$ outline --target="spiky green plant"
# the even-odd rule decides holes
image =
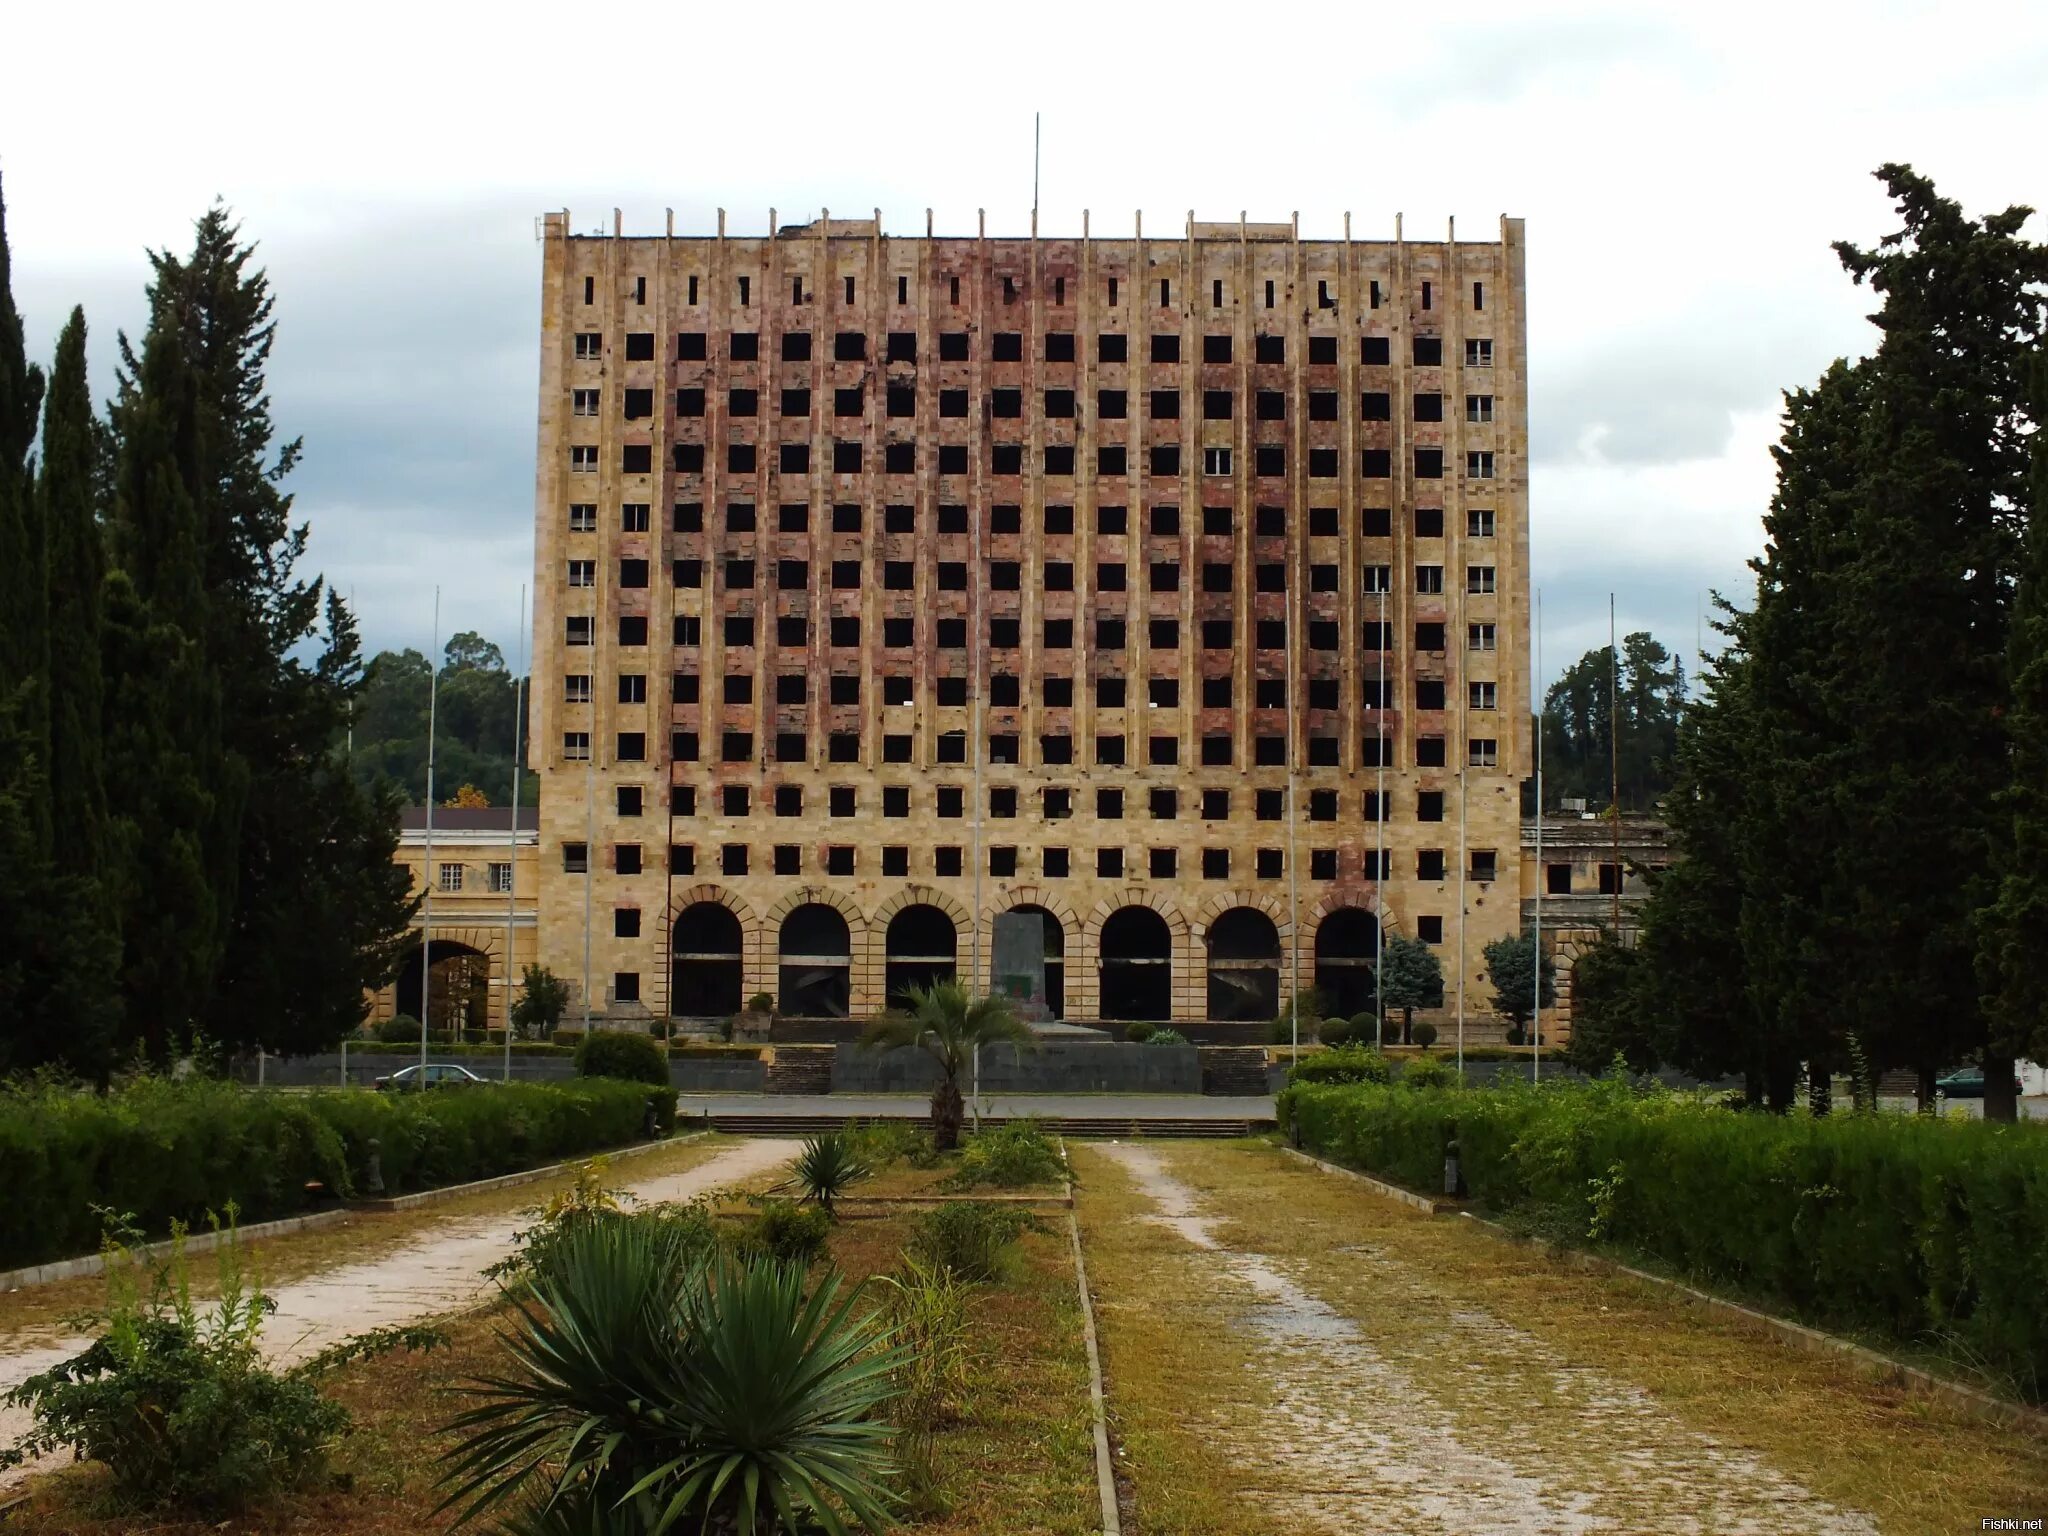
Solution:
[[[804,1198],[815,1201],[828,1215],[832,1215],[834,1201],[856,1182],[869,1176],[871,1170],[856,1153],[845,1133],[833,1130],[807,1139],[793,1163],[793,1176],[786,1184],[801,1189]]]
[[[802,1271],[770,1261],[729,1258],[678,1268],[658,1235],[627,1220],[572,1233],[535,1286],[533,1304],[502,1338],[508,1361],[500,1374],[466,1384],[475,1405],[447,1426],[463,1438],[448,1454],[445,1509],[460,1505],[463,1523],[495,1509],[511,1530],[661,1533],[680,1526],[754,1534],[886,1529],[892,1504],[892,1428],[877,1417],[907,1356],[887,1340],[885,1320],[856,1311],[860,1288],[845,1290],[835,1272],[807,1296]]]

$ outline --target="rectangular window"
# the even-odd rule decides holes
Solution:
[[[1497,647],[1495,626],[1492,622],[1468,624],[1468,649],[1477,652],[1494,652]]]
[[[1497,685],[1492,682],[1471,682],[1468,687],[1468,699],[1469,707],[1474,710],[1490,711],[1496,709]]]
[[[488,865],[487,883],[489,891],[501,894],[510,893],[513,887],[513,864],[504,862],[494,862]]]
[[[1482,595],[1493,594],[1496,589],[1496,567],[1489,565],[1470,565],[1467,569],[1467,582],[1466,589],[1469,595]]]
[[[577,416],[594,417],[599,414],[600,404],[600,392],[596,389],[573,389],[572,394],[572,414]]]
[[[1492,738],[1471,738],[1468,742],[1468,765],[1474,767],[1492,768],[1498,766],[1497,751],[1497,741]]]
[[[1489,538],[1494,536],[1496,531],[1495,512],[1491,509],[1469,509],[1467,515],[1467,536],[1474,538]]]
[[[590,736],[588,732],[566,732],[563,739],[563,757],[571,761],[587,761],[590,757]]]
[[[587,559],[571,559],[567,564],[567,584],[573,588],[586,588],[595,586],[595,561]]]
[[[1415,590],[1418,594],[1431,595],[1440,594],[1444,591],[1443,580],[1443,569],[1441,565],[1418,564],[1415,568]]]
[[[459,863],[441,863],[438,867],[438,888],[444,892],[454,892],[462,890],[464,866]]]
[[[573,533],[582,532],[596,532],[597,510],[595,504],[571,504],[569,508],[569,531]]]
[[[1483,480],[1493,480],[1495,473],[1495,454],[1491,451],[1469,451],[1466,456],[1466,472],[1468,479]]]
[[[565,873],[578,874],[588,872],[588,848],[584,842],[565,842],[562,846],[562,868]]]
[[[1491,423],[1494,418],[1494,398],[1490,395],[1467,395],[1466,400],[1466,419],[1468,423],[1481,424]]]
[[[600,360],[602,355],[602,339],[600,333],[579,333],[575,335],[574,354],[577,360]]]
[[[596,473],[598,468],[598,449],[595,445],[571,447],[571,473]]]
[[[1472,338],[1465,341],[1465,364],[1469,367],[1491,367],[1493,362],[1493,342],[1488,338]]]

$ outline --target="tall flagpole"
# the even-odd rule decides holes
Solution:
[[[583,970],[582,981],[584,1036],[588,1037],[591,1026],[591,936],[594,862],[597,856],[595,841],[595,708],[593,704],[591,729],[586,740],[586,824],[584,900]]]
[[[433,856],[433,825],[435,794],[435,745],[437,718],[439,635],[439,585],[435,587],[432,649],[429,654],[430,674],[430,710],[426,785],[424,865],[423,869],[422,978],[420,1054],[421,1078],[420,1088],[424,1089],[428,1056],[428,1031],[431,1014],[431,925],[432,895],[438,879]]]
[[[1387,611],[1388,589],[1383,586],[1379,593],[1378,669],[1379,673],[1376,718],[1377,756],[1377,844],[1375,873],[1375,941],[1374,964],[1375,1000],[1375,1047],[1383,1048],[1384,1020],[1383,991],[1381,979],[1384,955],[1384,894],[1388,878],[1386,840],[1388,809],[1386,785],[1387,750],[1386,731],[1386,660],[1391,641]]]
[[[1546,883],[1546,871],[1542,859],[1544,806],[1542,769],[1543,753],[1542,713],[1539,707],[1535,727],[1535,888],[1532,960],[1535,977],[1533,984],[1533,1036],[1532,1081],[1540,1081],[1542,988],[1541,967],[1542,902]],[[1535,595],[1535,631],[1533,696],[1539,698],[1542,685],[1542,664],[1541,593],[1539,588]]]
[[[1458,923],[1458,944],[1456,1002],[1457,1068],[1462,1082],[1464,1054],[1467,914],[1469,905],[1467,897],[1467,863],[1466,790],[1467,774],[1465,766],[1461,765],[1458,771],[1459,798],[1458,885],[1460,908]]]
[[[520,779],[522,750],[523,705],[522,700],[525,666],[525,646],[526,586],[522,583],[519,610],[519,660],[515,678],[515,726],[512,761],[511,800],[507,889],[508,902],[504,965],[505,1004],[504,1021],[505,1034],[502,1079],[509,1083],[511,1075],[514,954],[516,910],[516,872],[519,841]]]
[[[1615,616],[1615,597],[1610,592],[1610,744],[1613,880],[1611,910],[1614,942],[1619,943],[1621,938],[1620,905],[1622,878],[1618,776],[1618,744],[1619,722],[1618,680],[1619,666]]]

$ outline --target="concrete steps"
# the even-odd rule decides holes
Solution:
[[[806,1096],[830,1094],[832,1087],[832,1070],[837,1047],[830,1045],[787,1044],[774,1046],[774,1059],[766,1065],[765,1090],[770,1095]]]
[[[1262,1096],[1268,1092],[1267,1056],[1264,1046],[1204,1046],[1199,1048],[1202,1095],[1225,1097]]]
[[[1249,1136],[1255,1128],[1253,1120],[1197,1118],[1157,1119],[1048,1117],[1034,1120],[1046,1132],[1081,1139],[1186,1138],[1225,1139]],[[772,1137],[806,1137],[844,1128],[850,1120],[898,1119],[921,1124],[927,1117],[921,1113],[886,1116],[792,1115],[713,1113],[706,1118],[711,1129],[727,1134]],[[984,1117],[982,1125],[990,1128],[1007,1123],[997,1117]]]

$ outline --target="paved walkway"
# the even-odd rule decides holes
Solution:
[[[1150,1119],[1169,1120],[1201,1119],[1271,1121],[1275,1112],[1272,1096],[1245,1097],[1163,1094],[1052,1094],[1044,1095],[983,1095],[982,1112],[999,1117]],[[825,1095],[679,1094],[679,1114],[688,1117],[710,1114],[806,1118],[818,1116],[853,1118],[924,1118],[929,1111],[929,1095],[835,1094]],[[970,1122],[975,1109],[972,1095],[967,1098]]]
[[[1260,1147],[1172,1142],[1080,1144],[1074,1150],[1091,1277],[1104,1323],[1112,1416],[1120,1420],[1143,1529],[1173,1528],[1185,1515],[1160,1488],[1159,1440],[1184,1436],[1194,1455],[1224,1458],[1218,1484],[1244,1503],[1243,1531],[1473,1533],[1548,1536],[1607,1531],[1776,1536],[1862,1536],[1929,1528],[1893,1482],[1982,1475],[1955,1465],[1958,1446],[1994,1432],[1923,1401],[1892,1402],[1847,1368],[1752,1335],[1710,1337],[1697,1312],[1657,1292],[1629,1302],[1450,1218],[1427,1218]],[[2041,1515],[2041,1507],[2003,1510],[1988,1487],[1985,1514]]]
[[[526,1214],[463,1215],[457,1211],[397,1249],[370,1260],[341,1264],[274,1289],[277,1308],[263,1328],[266,1351],[280,1366],[299,1361],[344,1338],[383,1327],[419,1321],[477,1304],[495,1285],[483,1272],[511,1250],[516,1231],[531,1223]],[[798,1142],[755,1138],[724,1149],[707,1161],[680,1172],[619,1185],[644,1202],[685,1201],[713,1189],[750,1180],[792,1157]],[[78,1353],[89,1340],[74,1337],[25,1349],[0,1350],[0,1393]],[[25,1410],[0,1409],[0,1444],[10,1444],[30,1423]],[[0,1474],[0,1488],[19,1480],[29,1469]],[[193,1260],[204,1269],[205,1256]]]

